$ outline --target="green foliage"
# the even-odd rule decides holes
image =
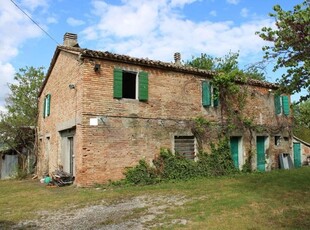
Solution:
[[[209,121],[203,117],[202,116],[198,116],[200,117],[197,117],[193,119],[194,123],[194,127],[193,128],[196,132],[201,133],[203,133],[206,129],[206,128],[210,126],[210,121]]]
[[[260,71],[257,67],[253,65],[248,68],[243,70],[239,68],[238,63],[239,53],[234,53],[230,52],[222,57],[213,57],[209,55],[202,53],[200,57],[192,57],[192,60],[186,62],[185,65],[201,69],[209,70],[217,72],[219,76],[215,76],[215,78],[218,78],[218,81],[222,78],[225,83],[228,80],[233,82],[237,79],[241,79],[248,78],[260,80],[265,80],[264,73]]]
[[[16,83],[9,84],[10,94],[6,99],[6,103],[5,107],[8,112],[0,113],[0,142],[4,143],[8,148],[12,149],[20,155],[26,161],[25,155],[21,151],[26,149],[27,152],[33,152],[35,148],[35,128],[37,121],[37,115],[38,111],[37,104],[38,93],[44,78],[43,67],[36,68],[32,67],[28,67],[22,68],[16,73],[14,79]],[[26,167],[26,163],[22,162],[23,167]]]
[[[225,175],[234,172],[236,172],[231,155],[228,139],[224,139],[220,140],[220,141],[216,147],[214,144],[211,144],[211,154],[209,154],[206,158],[210,175],[215,176]]]
[[[127,170],[125,181],[131,184],[153,184],[163,180],[185,180],[198,177],[213,176],[218,176],[227,175],[238,171],[234,167],[230,152],[229,144],[227,139],[221,140],[218,145],[211,144],[211,152],[210,154],[202,152],[198,154],[198,160],[196,161],[190,160],[177,154],[174,155],[170,150],[165,149],[161,149],[160,155],[155,159],[153,161],[154,166],[152,167],[148,165],[145,161],[141,160],[137,166]]]
[[[27,171],[23,170],[22,168],[18,168],[15,176],[15,179],[21,180],[26,179],[28,175]]]
[[[252,162],[253,152],[251,151],[249,151],[248,158],[246,158],[244,165],[242,167],[242,172],[248,173],[252,172],[252,168],[251,164]]]
[[[153,184],[155,183],[157,179],[156,176],[155,169],[149,166],[145,161],[146,160],[140,160],[138,165],[136,167],[128,169],[125,174],[126,178],[126,181],[133,184]]]
[[[310,143],[310,99],[307,100],[297,105],[294,105],[294,110],[293,108],[294,114],[294,126],[293,131],[295,135],[305,141]]]
[[[201,69],[210,70],[214,70],[215,68],[214,58],[212,56],[202,53],[200,57],[198,58],[197,58],[193,56],[191,61],[188,61],[184,64],[186,65],[194,67]]]
[[[303,3],[295,5],[293,10],[284,11],[279,4],[273,7],[274,13],[268,14],[275,19],[276,28],[264,27],[261,31],[256,33],[264,40],[271,42],[273,46],[267,46],[263,47],[263,51],[265,51],[264,59],[276,59],[277,63],[274,67],[274,71],[281,68],[286,68],[287,71],[279,80],[282,92],[292,94],[297,93],[304,89],[308,90],[308,95],[300,99],[305,100],[310,97],[310,33],[310,3],[308,0],[304,0]]]
[[[195,173],[195,163],[193,160],[189,160],[184,157],[177,154],[176,155],[172,154],[170,150],[162,149],[159,157],[155,158],[153,162],[157,170],[159,178],[167,180],[184,179],[188,179],[194,177]]]

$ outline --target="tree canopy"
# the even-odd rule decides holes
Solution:
[[[255,65],[253,65],[246,69],[240,69],[239,66],[238,57],[239,59],[239,53],[236,53],[230,52],[222,57],[213,57],[209,55],[202,53],[200,57],[192,57],[192,60],[186,62],[185,65],[191,66],[194,67],[201,69],[212,70],[218,72],[219,74],[223,73],[227,74],[232,73],[234,73],[234,75],[239,75],[240,77],[244,77],[244,76],[248,78],[260,80],[265,80],[265,78],[264,73],[259,70]]]
[[[0,113],[0,142],[1,142],[21,155],[23,155],[22,150],[26,149],[33,152],[35,147],[35,136],[34,134],[37,121],[38,110],[37,105],[38,93],[43,81],[44,77],[43,67],[36,68],[32,67],[27,67],[25,68],[21,68],[18,73],[16,73],[14,77],[15,83],[9,84],[10,93],[6,99],[5,109],[8,111]]]
[[[310,143],[310,99],[307,100],[300,103],[301,104],[294,105],[294,134],[298,137]]]
[[[273,9],[274,13],[268,14],[275,19],[275,28],[265,27],[257,33],[263,40],[271,42],[271,44],[262,48],[265,53],[264,60],[276,59],[276,63],[273,70],[275,71],[281,68],[286,68],[286,71],[278,81],[280,85],[280,90],[283,92],[292,94],[300,92],[304,89],[308,90],[308,94],[300,100],[305,100],[310,97],[310,76],[309,78],[310,69],[310,4],[309,0],[304,0],[301,4],[295,5],[293,11],[290,10],[286,11],[282,9],[280,5],[275,5]]]

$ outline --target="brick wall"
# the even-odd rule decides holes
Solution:
[[[39,157],[37,169],[39,176],[46,172],[50,173],[56,169],[61,164],[60,155],[60,135],[59,131],[74,127],[81,119],[81,103],[79,103],[82,99],[82,86],[81,77],[83,74],[83,67],[77,57],[77,56],[69,53],[61,52],[60,53],[49,78],[43,90],[38,102],[39,112],[38,124],[39,128]],[[50,116],[43,118],[44,97],[48,94],[52,95],[51,96]],[[76,89],[70,89],[68,84],[75,84]],[[79,132],[80,126],[76,126],[77,132]],[[75,143],[81,143],[79,140]],[[78,134],[78,139],[81,137]]]
[[[201,100],[201,81],[205,80],[205,77],[162,69],[154,69],[149,67],[109,61],[85,59],[81,62],[76,55],[61,52],[40,99],[40,114],[42,114],[43,96],[48,93],[52,94],[51,115],[44,119],[40,116],[39,121],[41,144],[39,171],[43,172],[46,167],[46,153],[45,148],[48,136],[50,136],[49,172],[60,164],[60,138],[59,131],[70,128],[72,124],[76,126],[75,145],[76,184],[84,186],[96,183],[104,183],[122,178],[126,167],[131,167],[137,164],[141,158],[149,162],[159,153],[161,147],[173,149],[173,139],[175,135],[191,135],[192,119],[201,115],[215,124],[220,123],[220,108],[203,108]],[[263,87],[248,87],[247,103],[245,109],[247,116],[257,124],[266,124],[272,128],[273,132],[251,133],[247,130],[240,130],[231,134],[243,137],[243,163],[255,146],[256,135],[262,135],[267,137],[268,141],[267,155],[269,156],[267,168],[277,168],[277,154],[289,151],[291,146],[290,135],[290,117],[280,116],[275,115],[273,94]],[[148,101],[144,102],[133,99],[113,99],[113,71],[115,67],[135,72],[144,71],[148,73],[149,85]],[[216,141],[218,133],[214,133],[203,140],[203,146],[207,151],[211,141]],[[274,134],[289,137],[279,146],[274,146]],[[90,125],[90,119],[98,117],[98,125]],[[101,64],[100,72],[94,71],[94,64]],[[70,90],[68,86],[71,82],[76,84],[76,90]],[[256,167],[255,156],[252,165]]]

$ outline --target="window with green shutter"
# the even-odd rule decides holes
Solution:
[[[139,91],[138,96],[139,100],[146,101],[148,100],[148,73],[144,72],[140,72],[139,75]]]
[[[47,94],[44,99],[43,115],[44,118],[49,116],[50,114],[50,109],[51,99],[51,95],[49,94]]]
[[[288,116],[290,112],[289,97],[285,95],[284,96],[276,95],[274,96],[275,104],[275,110],[277,115],[283,114],[287,116]]]
[[[203,81],[202,84],[202,105],[205,107],[212,107],[210,106],[217,107],[219,104],[219,92],[218,88],[213,86],[210,82],[206,81]]]
[[[122,83],[123,85],[122,76],[122,70],[120,69],[114,69],[114,82],[113,89],[114,95],[113,93],[114,98],[122,98]]]
[[[213,95],[212,93],[213,99],[213,106],[216,107],[219,105],[219,91],[217,87],[212,87],[213,89]]]
[[[277,115],[280,114],[281,114],[281,109],[282,111],[281,106],[281,97],[279,95],[275,95],[274,98],[275,106],[275,110]]]
[[[138,72],[128,71],[116,68],[114,70],[114,74],[113,97],[119,99],[123,98],[134,99],[138,99],[142,101],[147,101],[148,99],[148,73],[144,72]]]
[[[209,82],[205,81],[203,81],[202,84],[202,105],[206,107],[211,106],[211,87]]]
[[[282,96],[282,102],[283,114],[287,116],[288,116],[290,112],[289,101],[289,97],[287,96]]]

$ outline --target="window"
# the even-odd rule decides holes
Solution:
[[[218,88],[214,87],[211,83],[207,81],[203,81],[202,84],[202,105],[205,107],[217,107],[219,103],[219,93]]]
[[[194,136],[175,136],[174,139],[174,148],[175,154],[178,154],[188,159],[194,160],[195,156],[195,140]]]
[[[276,95],[274,96],[275,104],[275,110],[277,115],[279,115],[283,113],[284,115],[288,116],[290,112],[289,99],[289,97],[288,96],[284,96]]]
[[[274,141],[275,146],[280,146],[281,142],[281,136],[274,136],[275,143]]]
[[[148,73],[144,72],[137,72],[127,71],[119,69],[115,68],[117,69],[114,69],[114,98],[122,99],[121,98],[137,99],[141,101],[147,101],[148,99]]]
[[[50,111],[51,95],[49,94],[47,94],[44,99],[43,115],[44,118],[49,116],[50,115]]]

